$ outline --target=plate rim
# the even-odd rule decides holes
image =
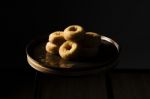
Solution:
[[[71,72],[74,73],[79,73],[84,74],[85,73],[84,72],[95,70],[100,68],[101,67],[93,69],[89,70],[84,69],[79,71],[73,71],[69,71],[69,69],[66,71],[65,69],[68,69],[66,68],[61,68],[65,70],[64,72],[59,70],[58,70],[54,68],[43,66],[37,61],[30,56],[28,52],[30,46],[34,41],[35,43],[35,39],[31,41],[26,47],[26,49],[27,61],[30,66],[36,70],[44,73],[51,73],[58,74],[56,73],[61,74],[63,72],[64,73],[65,71],[65,73],[68,72],[70,75]],[[104,40],[109,42],[113,44],[116,48],[118,52],[118,56],[117,57],[112,63],[113,64],[108,64],[108,65],[112,65],[118,61],[120,53],[121,47],[120,49],[120,44],[112,39],[106,36],[102,35],[101,38],[101,40]],[[102,71],[103,68],[105,71],[105,66],[102,66],[100,71]],[[45,38],[44,36],[43,38]],[[108,67],[110,66],[106,66]],[[82,72],[83,72],[83,73],[80,73]]]

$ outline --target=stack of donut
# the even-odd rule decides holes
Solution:
[[[66,60],[77,60],[83,58],[91,58],[97,55],[98,51],[98,48],[101,43],[101,36],[99,34],[92,32],[85,32],[82,26],[76,25],[71,25],[64,29],[64,31],[58,31],[54,32],[49,35],[49,39],[46,45],[46,51],[51,54],[59,54],[61,57],[62,58]]]

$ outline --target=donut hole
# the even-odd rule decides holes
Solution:
[[[71,27],[70,26],[69,31],[77,31],[77,28],[75,27]]]
[[[68,45],[67,47],[66,45],[66,49],[69,50],[72,48],[72,47]]]

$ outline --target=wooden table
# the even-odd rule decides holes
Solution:
[[[36,87],[34,97],[36,99],[150,99],[150,74],[149,70],[115,70],[108,72],[95,75],[83,76],[71,77],[61,76],[56,76],[48,75],[37,72],[36,75]]]
[[[150,70],[115,70],[105,73],[103,73],[95,75],[86,76],[70,77],[46,75],[47,74],[40,73],[31,69],[33,70],[31,73],[27,72],[23,72],[19,70],[14,71],[10,70],[4,71],[6,70],[0,71],[0,99],[150,99]]]

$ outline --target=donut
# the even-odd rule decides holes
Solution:
[[[80,40],[79,44],[83,47],[87,48],[98,47],[101,43],[101,36],[99,34],[92,32],[86,32],[83,39],[81,40]]]
[[[59,54],[63,59],[68,60],[76,59],[78,55],[78,53],[80,50],[80,48],[77,43],[71,41],[67,41],[65,42],[60,46],[59,50]]]
[[[64,36],[65,40],[76,41],[80,40],[84,35],[85,33],[83,27],[78,25],[72,25],[70,26],[65,29],[64,30]]]
[[[63,31],[56,31],[54,32],[49,35],[49,42],[51,42],[52,43],[60,46],[64,41],[65,43],[65,40],[63,36]]]
[[[59,46],[50,42],[47,42],[46,45],[46,51],[51,54],[57,54],[59,49]]]

